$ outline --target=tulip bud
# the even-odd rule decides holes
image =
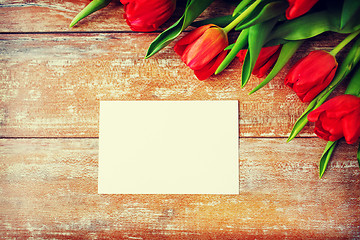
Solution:
[[[316,50],[311,52],[308,56],[298,61],[290,70],[287,75],[285,79],[285,84],[294,90],[302,102],[309,102],[313,100],[317,95],[329,85],[333,78],[337,69],[338,65],[336,58],[327,52],[320,50]]]
[[[289,4],[289,6],[286,11],[286,18],[289,20],[296,18],[304,14],[310,10],[318,1],[319,0],[288,0]]]
[[[157,30],[159,26],[166,22],[174,12],[176,7],[176,0],[120,0],[121,3],[124,4],[124,17],[127,23],[133,31],[148,32]]]
[[[308,114],[308,120],[311,122],[315,122],[315,128],[314,132],[321,138],[328,141],[335,141],[343,137],[345,137],[346,142],[349,144],[355,143],[360,136],[360,97],[354,96],[355,95],[344,94],[333,98],[326,102],[316,109]]]
[[[174,48],[175,52],[180,55],[183,62],[192,69],[199,80],[204,80],[210,77],[216,70],[226,56],[226,51],[223,49],[228,46],[228,41],[227,34],[223,30],[223,29],[213,24],[209,24],[200,27],[194,30],[184,37],[177,42]]]
[[[276,46],[265,47],[261,49],[260,53],[253,69],[252,74],[255,75],[260,78],[267,74],[269,70],[270,70],[277,60],[279,56],[281,50],[281,46],[280,45],[276,45]],[[243,62],[245,58],[247,50],[240,50],[238,54],[237,55],[239,58],[240,62]]]

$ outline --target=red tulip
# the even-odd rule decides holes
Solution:
[[[289,4],[289,6],[286,11],[286,18],[289,20],[296,18],[304,14],[310,10],[318,1],[319,0],[288,0]]]
[[[281,50],[281,46],[280,45],[276,45],[276,46],[265,47],[261,49],[253,70],[252,73],[253,74],[260,78],[264,76],[270,69],[275,63],[277,60]],[[240,50],[238,54],[236,55],[238,56],[240,61],[243,62],[245,58],[247,50]]]
[[[360,135],[360,97],[352,95],[344,94],[336,97],[329,100],[313,111],[308,114],[308,120],[311,122],[315,122],[315,133],[321,138],[328,141],[335,141],[345,136],[345,139],[348,144],[352,144],[356,142]]]
[[[299,97],[302,102],[309,102],[313,100],[315,96],[319,94],[322,90],[326,88],[332,80],[335,74],[338,64],[335,57],[327,52],[320,50],[316,50],[311,52],[308,56],[298,61],[291,69],[288,73],[285,79],[285,84],[294,90]]]
[[[204,80],[210,77],[216,70],[226,56],[226,51],[223,49],[228,46],[228,41],[227,34],[223,30],[223,29],[213,24],[209,24],[200,27],[192,31],[187,35],[178,41],[175,46],[174,49],[177,54],[181,56],[182,61],[193,70],[196,76],[200,80]]]
[[[148,32],[157,30],[159,26],[166,22],[168,20],[175,10],[176,4],[176,0],[120,0],[121,3],[124,4],[124,10],[125,12],[123,16],[126,20],[127,24],[130,26],[131,30],[135,31]]]

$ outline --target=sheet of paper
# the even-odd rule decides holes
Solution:
[[[100,101],[99,153],[98,190],[99,194],[239,194],[238,140],[238,101]]]

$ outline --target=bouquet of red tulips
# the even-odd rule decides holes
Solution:
[[[190,25],[197,28],[178,40],[174,49],[184,63],[191,69],[199,80],[204,80],[221,72],[236,58],[243,62],[241,78],[242,87],[246,85],[252,74],[265,79],[249,93],[254,93],[273,79],[287,63],[304,41],[326,32],[333,32],[346,34],[345,39],[331,51],[315,50],[295,64],[288,73],[284,81],[285,85],[293,89],[302,102],[309,102],[308,107],[296,122],[290,135],[288,141],[292,140],[308,122],[315,122],[314,134],[328,142],[320,161],[320,177],[322,176],[339,139],[344,138],[349,145],[357,142],[360,136],[360,58],[360,40],[358,36],[360,32],[360,1],[346,0],[244,0],[235,2],[236,7],[232,15],[226,16],[219,16],[215,18],[194,22],[197,17],[211,4],[213,0],[188,0],[183,15],[170,27],[158,35],[148,48],[145,58],[151,57],[174,40]],[[153,31],[170,18],[176,7],[176,0],[120,0],[124,5],[124,18],[132,30],[144,32]],[[70,26],[75,24],[84,17],[108,5],[111,0],[93,0],[87,7],[76,16]],[[333,90],[349,75],[350,81],[344,94],[326,101]],[[336,56],[350,42],[351,47],[343,61],[339,65]],[[228,34],[231,30],[239,34],[235,42],[229,42]],[[360,145],[356,156],[360,164]]]

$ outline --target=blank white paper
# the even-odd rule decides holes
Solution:
[[[238,101],[100,101],[98,192],[102,194],[239,194],[238,138]]]

